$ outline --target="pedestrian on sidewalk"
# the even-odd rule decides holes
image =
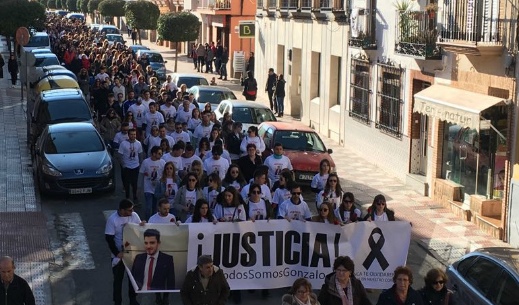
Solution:
[[[0,278],[2,282],[0,286],[0,295],[3,295],[1,304],[18,305],[35,305],[35,299],[32,291],[26,280],[14,273],[15,269],[14,261],[10,256],[5,256],[0,259]]]
[[[223,46],[222,46],[220,41],[217,41],[217,44],[215,54],[215,72],[218,74],[220,74],[221,60],[221,58],[223,54]]]
[[[393,279],[394,285],[389,289],[381,293],[376,304],[377,305],[392,305],[405,304],[424,305],[420,294],[415,290],[411,286],[413,282],[413,276],[412,271],[409,267],[405,266],[400,266],[395,269]]]
[[[228,62],[229,58],[227,47],[224,47],[223,50],[221,58],[220,72],[220,76],[219,79],[227,80],[227,68],[226,66]]]
[[[206,51],[204,46],[200,43],[199,43],[197,48],[196,50],[197,62],[198,62],[197,66],[198,72],[203,72],[203,67],[205,64]]]
[[[197,51],[196,44],[193,43],[191,48],[190,57],[192,58],[194,66],[194,69],[197,70],[198,64],[197,55]]]
[[[0,54],[0,78],[3,78],[3,68],[5,64],[5,62],[3,57],[1,53]]]
[[[424,304],[439,305],[456,305],[457,303],[454,298],[453,292],[447,289],[447,285],[448,278],[445,272],[438,268],[434,268],[428,271],[424,279],[425,285],[419,292],[423,298]]]
[[[277,105],[278,117],[283,117],[284,111],[284,107],[285,87],[285,82],[283,74],[279,74],[275,87],[275,94],[274,92],[275,97],[275,101]]]
[[[273,100],[274,92],[277,80],[277,76],[274,72],[274,68],[269,68],[268,72],[267,81],[265,87],[265,92],[267,92],[270,105],[270,109],[276,113],[278,112],[277,105]]]
[[[14,88],[16,84],[17,80],[18,68],[18,64],[14,56],[15,55],[11,53],[8,62],[8,72],[10,73],[11,77],[12,88]]]
[[[257,96],[257,82],[253,75],[252,71],[248,71],[247,74],[247,78],[245,79],[242,78],[241,82],[241,86],[245,87],[244,88],[242,93],[246,99],[247,100],[255,101]]]
[[[133,45],[137,44],[137,32],[134,28],[131,33],[132,44],[135,44]]]

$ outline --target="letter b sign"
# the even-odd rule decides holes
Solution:
[[[255,34],[255,24],[253,23],[243,23],[239,24],[239,37],[242,38],[254,38]]]

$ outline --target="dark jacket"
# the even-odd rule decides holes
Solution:
[[[270,201],[264,199],[265,204],[267,213],[267,218],[270,219],[276,219],[276,216],[278,215],[274,215],[274,211],[272,207],[272,205]],[[247,220],[251,220],[250,218],[249,207],[250,209],[249,200],[247,199],[245,199],[245,203],[244,206]]]
[[[248,181],[253,178],[254,174],[254,173],[258,167],[263,165],[262,158],[258,155],[256,156],[255,163],[252,163],[248,155],[245,156],[241,157],[240,157],[237,162],[238,165],[246,181]]]
[[[222,270],[215,266],[214,267],[214,273],[210,278],[206,289],[204,289],[200,279],[200,273],[198,267],[189,271],[188,272],[184,281],[183,286],[180,291],[181,298],[184,305],[224,305],[229,297],[230,289],[226,279]]]
[[[335,272],[326,276],[325,281],[321,289],[319,294],[318,299],[321,304],[332,305],[342,305],[342,301],[339,293],[336,286],[335,282],[336,276]],[[365,289],[360,280],[358,280],[353,275],[350,279],[352,286],[353,305],[370,305],[372,304],[368,298]]]
[[[450,291],[445,287],[440,291],[438,292],[432,288],[424,287],[423,288],[419,290],[419,292],[422,297],[424,305],[455,305],[457,304],[453,296],[453,293]],[[448,303],[445,303],[445,299],[448,294]]]
[[[294,295],[290,294],[284,294],[282,298],[282,305],[299,305],[299,304],[295,298]],[[318,301],[316,296],[314,293],[310,293],[309,297],[311,305],[326,305],[328,304],[322,303],[320,304],[320,301]]]
[[[384,291],[380,294],[376,305],[398,305],[397,301],[395,300],[396,294],[396,285],[393,285],[390,289]],[[411,287],[409,287],[406,299],[404,303],[406,305],[424,305],[422,298],[419,292],[415,290]]]
[[[175,275],[173,257],[169,255],[159,251],[157,261],[154,263],[156,264],[151,283],[150,290],[173,290],[175,287]],[[147,253],[141,253],[136,256],[133,263],[132,268],[132,274],[139,288],[142,290],[146,270],[145,271],[146,261],[148,257]]]
[[[9,73],[14,73],[12,74],[18,73],[18,64],[16,60],[17,59],[9,59],[8,64],[8,69]]]
[[[226,137],[225,142],[229,153],[238,155],[238,157],[241,153],[240,145],[242,140],[240,136],[233,132]]]
[[[368,207],[368,213],[365,217],[364,220],[374,219],[375,212],[375,208],[374,207],[370,207],[369,209]],[[394,211],[393,211],[389,209],[385,209],[388,219],[388,221],[395,221]]]
[[[6,290],[4,285],[0,283],[0,295],[3,297],[0,297],[0,305],[35,305],[35,299],[31,289],[27,282],[22,278],[15,274],[12,281]]]
[[[285,83],[286,83],[284,79],[282,79],[277,81],[275,87],[276,85],[275,93],[276,97],[285,97]]]
[[[265,87],[265,91],[272,93],[276,84],[277,80],[277,76],[274,72],[272,75],[268,74],[267,82],[266,83]]]

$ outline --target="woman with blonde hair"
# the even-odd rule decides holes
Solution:
[[[305,278],[299,278],[295,281],[290,289],[288,294],[283,295],[282,300],[282,305],[320,305],[316,295],[312,291],[312,287],[310,282]],[[326,303],[322,305],[327,305]]]

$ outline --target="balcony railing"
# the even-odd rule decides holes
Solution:
[[[395,52],[400,54],[423,59],[441,59],[441,49],[436,43],[438,35],[436,25],[437,27],[437,23],[435,11],[396,11],[396,27]]]
[[[260,10],[264,8],[264,0],[256,0],[257,4],[257,9]]]
[[[370,49],[372,50],[377,48],[377,44],[375,36],[376,15],[376,11],[374,7],[370,9],[368,8],[352,8],[350,12],[350,33],[349,44],[350,46],[365,49]],[[369,2],[374,0],[368,1]]]
[[[441,42],[456,41],[463,41],[475,44],[483,43],[488,44],[501,44],[500,22],[499,15],[499,0],[458,0],[456,1],[445,1],[442,19],[442,26],[440,36]]]
[[[299,4],[298,5],[298,0],[281,0],[280,3],[280,8],[283,9],[291,9],[295,10],[298,8]]]
[[[199,0],[199,3],[198,8],[208,9],[215,10],[224,10],[231,9],[231,0]],[[258,6],[259,8],[259,3]]]
[[[267,8],[270,10],[275,10],[277,7],[277,0],[267,0]]]

